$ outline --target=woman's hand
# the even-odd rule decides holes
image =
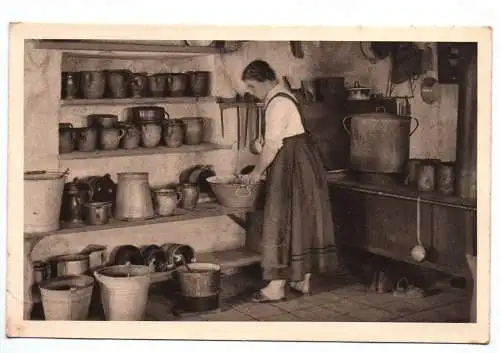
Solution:
[[[261,179],[261,173],[253,171],[247,175],[248,181],[253,184],[256,183],[258,183]]]

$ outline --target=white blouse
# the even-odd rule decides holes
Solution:
[[[285,93],[292,97],[294,97],[292,93],[281,85],[278,85],[267,94],[264,104],[267,108],[265,112],[265,121],[266,125],[265,132],[265,145],[272,148],[278,149],[282,147],[284,138],[304,133],[305,131],[304,127],[302,123],[300,114],[295,104],[290,98],[280,97],[272,98],[278,93]]]

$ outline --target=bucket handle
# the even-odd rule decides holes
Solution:
[[[352,118],[352,116],[345,116],[342,122],[343,127],[348,134],[351,135],[351,133],[347,126],[347,120]],[[385,107],[381,106],[377,107],[375,109],[376,114],[377,113],[385,113],[386,111]],[[359,87],[359,83],[358,81],[358,85]],[[418,122],[417,123],[418,125]]]
[[[410,119],[415,121],[416,124],[413,130],[412,129],[409,135],[410,136],[416,131],[419,126],[419,122],[417,118],[411,117],[410,118]]]

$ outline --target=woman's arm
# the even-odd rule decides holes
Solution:
[[[280,147],[273,146],[266,143],[264,146],[261,154],[257,164],[254,169],[253,172],[261,176],[274,159],[279,150]]]
[[[295,105],[289,99],[278,97],[273,100],[269,105],[267,109],[266,116],[265,143],[258,162],[254,169],[254,173],[259,175],[263,174],[267,167],[271,164],[281,147],[284,134],[290,115],[294,113]]]

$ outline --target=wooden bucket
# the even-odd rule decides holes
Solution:
[[[95,281],[91,276],[79,275],[77,276],[67,276],[45,281],[40,284],[40,289],[45,320],[86,320],[88,316],[92,293]]]

